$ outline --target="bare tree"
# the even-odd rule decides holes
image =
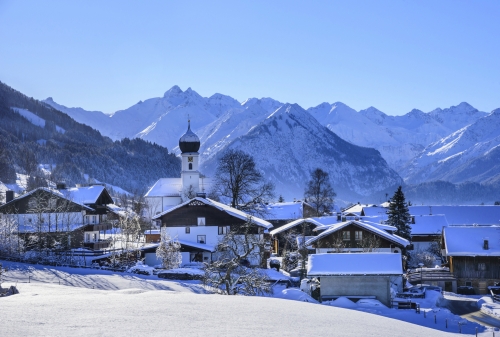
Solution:
[[[172,269],[177,268],[181,265],[182,261],[182,256],[180,252],[181,246],[179,242],[171,238],[167,230],[164,228],[161,233],[161,240],[159,245],[156,251],[156,255],[162,262],[163,268],[168,269]]]
[[[308,182],[305,190],[304,197],[310,205],[311,204],[314,208],[317,216],[321,216],[330,212],[331,212],[336,194],[332,185],[330,181],[329,174],[319,168],[318,168],[311,172],[311,178]]]
[[[243,151],[230,149],[225,152],[219,160],[215,176],[215,190],[220,196],[228,199],[232,207],[254,214],[260,214],[266,211],[264,204],[274,198],[274,184],[271,182],[266,182],[261,174],[256,167],[253,157]]]
[[[183,194],[183,199],[188,200],[196,197],[196,192],[193,186],[194,185],[190,185],[184,189]]]
[[[345,252],[348,247],[348,246],[347,242],[343,240],[341,233],[337,233],[332,235],[332,240],[326,245],[333,250],[332,251],[332,252],[337,253],[341,253]]]
[[[248,264],[260,264],[262,256],[262,252],[265,250],[266,244],[262,235],[256,232],[255,226],[249,217],[246,223],[237,229],[233,229],[223,236],[216,248],[215,254],[216,260],[204,264],[204,269],[205,273],[203,279],[204,285],[214,288],[217,292],[227,295],[234,295],[239,294],[252,296],[269,294],[272,290],[270,284],[267,280],[267,276],[260,270],[255,268],[250,268]]]
[[[21,252],[24,251],[24,241],[19,237],[18,233],[18,227],[17,214],[0,214],[0,255],[12,256],[21,255]]]
[[[374,234],[370,234],[365,232],[361,241],[359,245],[362,249],[363,252],[378,252],[381,244],[380,238]]]

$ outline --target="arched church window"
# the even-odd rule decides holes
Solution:
[[[189,170],[192,170],[192,163],[189,163]]]

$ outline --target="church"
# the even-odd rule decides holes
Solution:
[[[153,211],[152,215],[163,212],[188,200],[198,196],[205,197],[211,185],[211,180],[208,178],[201,177],[199,170],[199,157],[200,139],[190,128],[190,120],[188,120],[188,128],[185,134],[179,140],[179,147],[181,151],[181,158],[182,162],[180,178],[160,178],[145,195],[148,205]]]

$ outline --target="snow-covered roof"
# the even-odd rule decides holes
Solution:
[[[150,189],[145,195],[145,197],[177,197],[181,196],[182,191],[183,187],[181,178],[160,178]],[[199,178],[199,183],[200,191],[208,191],[212,184],[212,178]]]
[[[361,221],[346,221],[330,226],[330,228],[321,233],[317,236],[307,241],[305,245],[309,246],[321,238],[325,237],[351,224],[356,225],[366,230],[382,237],[388,240],[397,244],[405,247],[410,244],[409,241],[394,234],[391,234],[384,230],[374,225],[371,225],[365,222]]]
[[[385,215],[387,218],[386,213],[388,209],[388,208],[373,205],[365,206],[367,205],[363,206],[362,211],[364,216],[377,216],[382,217]]]
[[[208,251],[213,252],[215,251],[215,247],[211,245],[194,242],[193,241],[181,240],[178,239],[177,241],[182,245],[200,249]]]
[[[90,186],[80,187],[75,187],[59,190],[58,191],[68,199],[81,204],[94,204],[106,188],[102,185],[94,185]]]
[[[180,196],[182,189],[182,182],[181,178],[160,178],[150,189],[145,195],[145,197],[155,197],[176,196]]]
[[[45,223],[44,224],[30,223],[26,221],[24,224],[20,224],[17,228],[18,233],[50,232],[56,232],[56,224],[51,224],[49,229],[49,225]],[[82,227],[87,226],[86,224],[78,223],[74,223],[70,224],[58,224],[57,228],[57,232],[70,232],[78,229]]]
[[[410,206],[409,209],[410,214],[415,216],[422,215],[430,215],[445,214],[448,225],[475,225],[473,224],[482,225],[500,225],[500,206],[486,205],[468,205],[466,206]]]
[[[500,256],[500,226],[450,226],[443,229],[443,235],[445,243],[446,256]],[[488,249],[484,249],[484,240],[488,240]]]
[[[211,245],[185,240],[177,239],[173,240],[178,242],[183,246],[187,246],[200,249],[203,250],[213,252],[215,251],[215,247]],[[153,243],[155,244],[150,244],[140,248],[142,250],[152,249],[158,247],[160,243]]]
[[[336,223],[336,217],[326,217],[330,219],[327,220],[319,218],[314,218],[298,219],[291,222],[285,225],[275,229],[270,232],[271,235],[275,235],[282,232],[304,223],[309,223],[314,225],[318,227],[321,226],[327,226],[323,223],[326,221],[329,223]]]
[[[384,230],[393,232],[397,230],[397,228],[393,226],[388,225],[384,223],[380,223],[384,220],[380,217],[376,216],[372,217],[361,216],[357,216],[355,217],[346,217],[346,221],[355,220],[364,222],[368,224]],[[337,222],[332,222],[332,223],[319,226],[314,229],[314,231],[323,231],[328,229],[334,224],[339,223]]]
[[[415,224],[410,224],[411,228],[411,235],[434,235],[441,234],[443,227],[449,226],[445,215],[440,214],[438,215],[423,215],[415,216]]]
[[[72,198],[70,194],[63,193],[62,194],[60,190],[57,190],[45,187],[40,187],[38,188],[33,190],[14,199],[8,203],[7,203],[1,206],[3,206],[8,205],[22,199],[30,196],[38,191],[44,191],[54,195],[58,197],[66,199],[80,206],[85,209],[90,211],[94,211],[94,209],[86,205],[79,200],[76,200]]]
[[[350,275],[403,275],[402,264],[402,259],[400,254],[394,253],[333,253],[331,254],[315,254],[309,255],[307,274],[309,276]]]
[[[343,210],[343,213],[350,213],[358,215],[360,215],[361,211],[366,207],[370,207],[373,205],[361,204],[355,204]]]
[[[265,205],[265,209],[267,210],[268,214],[265,218],[267,220],[280,220],[297,219],[303,217],[303,208],[304,202],[300,201],[301,202],[290,202],[276,203]]]
[[[224,204],[215,201],[207,198],[196,197],[169,209],[161,213],[154,216],[153,219],[157,219],[164,215],[184,206],[195,200],[203,203],[209,206],[215,207],[221,211],[223,211],[232,216],[246,221],[248,219],[251,217],[251,221],[255,224],[264,228],[269,229],[273,227],[273,225],[267,221],[257,217],[253,216]]]
[[[117,205],[113,204],[108,204],[106,205],[109,211],[120,216],[125,217],[129,214],[125,209]]]
[[[161,230],[157,229],[155,230],[146,230],[145,233],[147,235],[154,234],[156,235],[161,234]]]

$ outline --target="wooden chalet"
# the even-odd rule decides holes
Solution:
[[[397,229],[393,227],[381,224],[352,220],[324,227],[322,232],[316,236],[308,240],[305,245],[309,246],[312,245],[316,250],[316,254],[325,253],[358,252],[386,252],[401,253],[401,250],[410,245],[409,241],[392,233]]]
[[[443,232],[442,247],[442,252],[449,265],[449,269],[456,279],[459,287],[462,286],[473,287],[476,293],[483,294],[487,294],[487,287],[495,285],[495,283],[500,282],[500,226],[450,226],[444,228]]]
[[[95,250],[107,248],[111,241],[101,239],[101,234],[111,229],[112,225],[108,218],[109,210],[107,206],[114,202],[104,186],[98,185],[70,188],[60,184],[57,189],[46,188],[42,187],[20,196],[16,198],[8,199],[6,204],[0,206],[0,215],[14,224],[19,235],[24,238],[28,249],[30,248],[31,237],[36,236],[44,241],[36,243],[46,248],[58,248],[62,249],[83,248]]]
[[[269,235],[268,230],[272,228],[272,224],[267,221],[257,217],[253,217],[243,212],[223,204],[207,198],[196,197],[153,217],[153,220],[161,220],[161,230],[167,230],[170,237],[180,242],[183,248],[182,255],[182,264],[187,264],[193,262],[204,262],[211,261],[213,252],[220,239],[229,231],[237,229],[250,220],[254,226],[251,234],[262,235],[263,238]],[[253,264],[261,264],[263,261],[254,261]],[[269,256],[269,251],[265,253]]]

